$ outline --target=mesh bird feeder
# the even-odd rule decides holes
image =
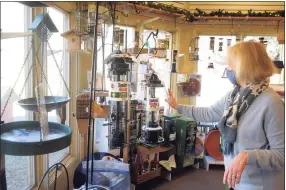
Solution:
[[[33,23],[32,24],[29,29],[35,32],[39,37],[41,42],[47,42],[51,37],[53,33],[58,32],[58,30],[53,22],[50,17],[49,14],[45,13],[40,13],[35,19]]]

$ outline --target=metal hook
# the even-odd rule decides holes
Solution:
[[[135,10],[136,14],[140,14],[140,10],[139,12],[138,10],[135,3],[133,3]]]
[[[121,13],[124,17],[128,17],[128,14],[123,13],[122,11],[116,10],[117,12]]]

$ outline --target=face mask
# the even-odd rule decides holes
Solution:
[[[236,75],[234,71],[230,70],[227,69],[226,71],[226,75],[228,79],[229,79],[232,84],[237,85],[238,85],[236,78]]]

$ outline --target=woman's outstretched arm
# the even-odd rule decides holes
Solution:
[[[198,122],[217,122],[222,118],[225,107],[225,105],[228,99],[230,93],[227,93],[225,96],[211,106],[209,107],[196,107],[188,105],[178,105],[177,108],[179,113],[194,120]]]

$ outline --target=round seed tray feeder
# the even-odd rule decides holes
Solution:
[[[12,122],[1,124],[0,127],[1,153],[8,155],[23,156],[39,155],[46,154],[58,151],[63,149],[67,147],[71,144],[71,136],[72,132],[71,128],[67,126],[59,123],[48,122],[49,128],[49,132],[47,136],[46,140],[41,140],[41,129],[39,121],[20,121],[16,122]]]
[[[45,96],[45,100],[46,108],[47,112],[49,112],[55,109],[56,109],[60,108],[66,104],[70,101],[70,97],[62,96]],[[36,112],[38,112],[38,108],[37,101],[36,97],[32,97],[34,98],[30,98],[19,100],[18,103],[19,105],[26,110]]]

